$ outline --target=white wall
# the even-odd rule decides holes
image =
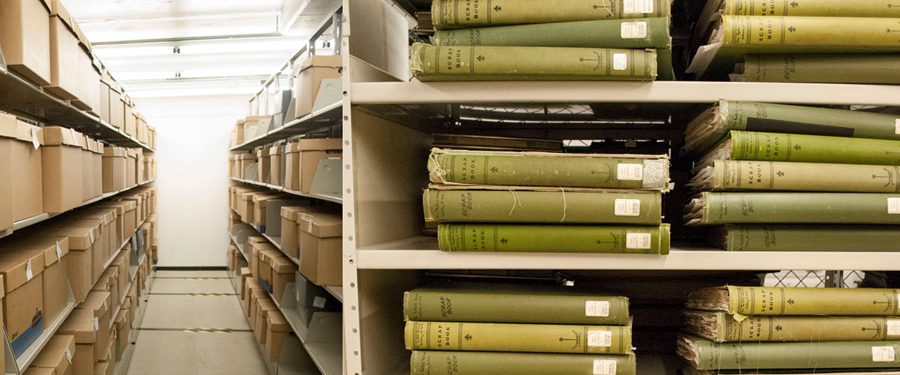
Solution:
[[[228,145],[231,129],[236,119],[246,114],[248,95],[231,96],[174,98],[136,98],[138,109],[157,130],[157,146],[155,154],[158,161],[158,177],[156,184],[158,191],[157,207],[158,213],[159,266],[175,267],[184,266],[224,266],[228,240],[225,232],[228,212],[227,189],[229,185],[227,174]]]

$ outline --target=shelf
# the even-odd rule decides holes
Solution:
[[[238,182],[252,185],[292,195],[308,198],[317,199],[340,204],[342,203],[342,198],[338,197],[320,194],[308,194],[297,191],[290,190],[280,186],[258,182],[256,181],[247,180],[231,177],[232,180]]]
[[[134,321],[129,323],[133,325],[130,330],[130,334],[128,346],[123,353],[122,359],[116,361],[113,374],[116,375],[126,375],[134,353],[135,347],[140,331],[139,327],[140,327],[145,314],[148,303],[141,304],[136,313]],[[150,291],[153,277],[149,277],[148,281],[145,285],[145,290],[140,294],[144,297]],[[131,289],[131,283],[127,289],[127,290]],[[113,316],[113,325],[116,318]],[[119,311],[121,311],[121,303],[120,307]]]
[[[239,145],[231,147],[231,151],[251,150],[255,147],[286,139],[290,137],[302,135],[316,130],[325,129],[334,126],[340,125],[340,119],[342,112],[342,101],[331,104],[313,112],[299,119],[296,119],[278,128],[270,130],[264,135],[245,142]]]
[[[326,286],[323,288],[327,291],[338,300],[338,301],[343,302],[343,292],[342,287],[336,286]]]

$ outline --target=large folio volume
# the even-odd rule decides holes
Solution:
[[[636,363],[634,354],[622,355],[558,354],[526,353],[457,352],[443,351],[413,351],[411,358],[411,375],[580,375],[636,375]]]
[[[706,191],[733,190],[819,191],[844,192],[881,192],[885,193],[900,192],[900,165],[871,165],[785,162],[718,160],[714,160],[712,165],[701,169],[688,185],[697,189]]]
[[[546,0],[493,0],[481,3],[468,1],[450,0],[434,0],[432,4],[432,21],[435,29],[462,28],[484,26],[591,20],[606,19],[659,17],[668,17],[670,13],[670,0],[571,0],[547,2]]]
[[[743,64],[739,64],[733,77],[735,81],[758,82],[786,82],[831,83],[886,84],[900,84],[900,54],[865,54],[799,55],[791,54],[789,55],[755,55],[745,56]],[[900,5],[896,9],[900,10]]]
[[[885,252],[900,251],[900,231],[896,226],[886,225],[775,225],[753,224],[734,224],[716,228],[713,238],[716,245],[729,251],[806,251]]]
[[[658,226],[622,226],[588,225],[511,225],[474,223],[470,224],[451,224],[439,224],[438,231],[438,239],[440,250],[450,252],[471,251],[506,252],[540,252],[649,254],[664,255],[669,253],[670,241],[670,224],[662,224]]]
[[[704,192],[687,204],[685,217],[689,225],[745,223],[770,224],[778,223],[793,224],[835,223],[858,224],[900,224],[900,194],[854,193],[780,193]]]
[[[900,17],[900,8],[891,0],[867,0],[863,1],[825,0],[799,1],[770,0],[712,0],[710,5],[719,5],[725,15],[766,16],[804,16],[827,17]]]
[[[690,310],[684,313],[686,330],[691,333],[716,342],[757,342],[761,341],[790,342],[855,341],[879,341],[900,339],[900,317],[846,316],[736,316],[723,312],[713,312]]]
[[[713,311],[720,311],[747,316],[754,315],[833,315],[856,316],[893,316],[900,315],[900,307],[898,307],[898,295],[900,289],[800,288],[727,286],[701,289],[693,292],[688,296],[687,307],[695,309]]]

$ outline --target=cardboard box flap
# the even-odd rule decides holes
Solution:
[[[302,212],[297,214],[297,219],[298,229],[319,238],[339,237],[342,233],[342,218],[338,215],[326,213],[316,213]]]
[[[252,153],[242,153],[244,154],[240,154],[239,156],[241,160],[256,160],[257,158],[256,154]]]
[[[269,154],[270,156],[275,155],[280,155],[281,153],[282,145],[275,145],[269,148]]]
[[[28,142],[36,144],[39,147],[44,144],[44,138],[42,128],[32,125],[18,119],[14,116],[0,113],[0,138],[9,138],[24,142]]]
[[[96,339],[95,320],[94,312],[89,309],[81,309],[75,308],[59,329],[57,334],[64,334],[74,336],[76,344],[90,344],[94,343]]]
[[[276,310],[277,311],[272,311],[267,314],[267,321],[268,325],[272,331],[277,332],[293,332],[290,326],[283,315],[280,311]]]
[[[77,37],[79,45],[88,55],[92,57],[92,46],[89,40],[82,30],[76,21],[73,25],[74,32]]]
[[[75,337],[70,335],[54,335],[31,364],[32,367],[49,368],[53,368],[64,372],[70,364],[69,359],[73,357],[76,349]]]
[[[5,293],[8,294],[41,274],[44,269],[44,252],[42,248],[33,244],[13,244],[10,246],[6,246],[0,250],[0,271],[3,275],[5,280]]]
[[[78,305],[76,309],[86,309],[92,311],[95,317],[102,317],[108,312],[111,306],[111,295],[109,292],[101,291],[91,291],[88,295],[85,301]]]
[[[73,34],[77,35],[75,26],[76,24],[68,11],[62,4],[62,0],[51,0],[50,15],[58,17]]]
[[[242,267],[240,270],[240,275],[243,277],[247,277],[251,275],[251,273],[250,268],[246,267]]]
[[[307,206],[282,206],[280,213],[281,217],[296,222],[297,218],[297,214],[303,212],[318,212],[314,208]]]
[[[287,153],[296,153],[301,151],[299,142],[290,142],[285,145],[284,152]]]
[[[81,150],[88,151],[87,138],[84,134],[80,133],[75,134],[76,143],[77,142],[79,147],[83,149]]]
[[[279,199],[282,198],[282,195],[274,194],[256,194],[252,196],[252,199],[255,204],[256,203],[265,202],[269,200]]]
[[[81,147],[81,143],[79,143],[79,137],[83,138],[80,133],[74,130],[67,128],[55,126],[43,127],[44,146],[62,146]]]
[[[56,263],[61,257],[65,257],[69,251],[69,239],[66,237],[47,236],[43,237],[31,237],[23,238],[16,242],[13,246],[19,248],[40,251],[44,254],[43,264],[45,269]]]
[[[67,237],[69,241],[69,251],[83,251],[89,249],[100,236],[100,231],[99,224],[95,222],[93,225],[75,225],[75,223],[69,222],[65,224],[60,224],[46,229],[46,233],[61,237]]]
[[[101,224],[106,225],[113,223],[119,215],[117,209],[110,207],[94,207],[92,206],[87,208],[76,211],[73,215],[74,217],[99,219],[101,220]]]
[[[261,261],[270,265],[274,263],[274,258],[281,257],[285,257],[280,251],[273,247],[260,250],[260,259]]]
[[[308,56],[297,65],[295,69],[295,73],[298,73],[313,67],[322,68],[333,68],[337,69],[342,67],[342,56]]]
[[[264,311],[278,311],[277,307],[274,303],[268,296],[268,294],[265,294],[265,297],[261,298],[258,302],[257,307],[258,305],[260,309]]]
[[[342,149],[342,140],[335,138],[323,138],[319,139],[303,139],[299,140],[300,151],[336,151]]]
[[[124,148],[118,147],[106,147],[103,152],[104,157],[108,157],[125,158],[126,156],[126,151]]]
[[[297,265],[287,258],[287,257],[283,256],[272,259],[272,270],[280,274],[293,273],[298,269]]]
[[[261,147],[256,150],[256,154],[258,158],[267,157],[271,156],[270,155],[270,149],[267,147]]]

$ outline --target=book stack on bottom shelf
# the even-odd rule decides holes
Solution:
[[[896,355],[900,347],[900,324],[897,289],[838,289],[747,287],[727,286],[697,290],[689,296],[685,316],[685,335],[678,338],[677,351],[689,364],[688,374],[767,373],[847,373],[882,373],[887,370],[900,368],[900,358]]]

